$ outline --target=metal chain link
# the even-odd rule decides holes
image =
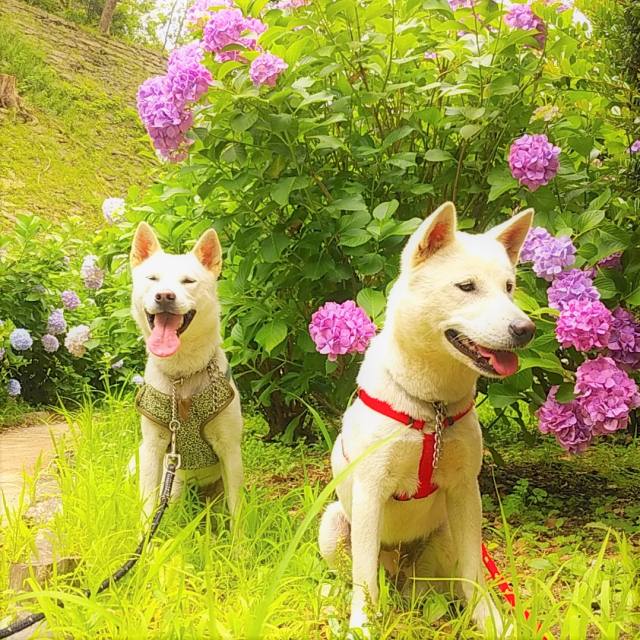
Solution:
[[[432,462],[432,467],[435,472],[440,458],[442,442],[442,432],[447,416],[447,412],[445,404],[440,402],[433,403],[435,414],[435,427],[434,438],[435,438]]]
[[[183,382],[182,378],[171,380],[171,419],[169,423],[169,427],[171,434],[169,452],[165,455],[164,460],[165,470],[170,463],[174,463],[176,471],[181,465],[181,457],[176,448],[176,441],[177,431],[181,428],[181,424],[178,415],[177,387]]]

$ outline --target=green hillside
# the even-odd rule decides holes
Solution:
[[[21,104],[20,109],[0,109],[0,229],[10,227],[17,212],[37,213],[53,221],[79,214],[89,227],[98,223],[101,217],[100,204],[105,197],[125,195],[130,186],[147,182],[154,166],[159,166],[135,111],[135,93],[140,82],[150,75],[164,72],[164,59],[158,53],[94,34],[60,18],[14,0],[4,0],[0,5],[0,74],[15,75]]]

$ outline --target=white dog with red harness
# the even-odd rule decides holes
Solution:
[[[513,350],[530,342],[536,327],[514,303],[515,271],[520,249],[532,222],[533,210],[526,210],[484,234],[474,235],[456,231],[456,212],[453,203],[445,203],[422,223],[409,240],[402,254],[401,273],[389,296],[384,329],[371,341],[358,376],[359,395],[343,416],[343,427],[332,452],[332,469],[335,477],[354,461],[354,469],[337,487],[338,500],[328,506],[322,518],[319,536],[320,551],[329,564],[335,566],[341,548],[352,553],[353,590],[350,627],[367,629],[367,602],[377,603],[379,561],[404,587],[404,591],[420,591],[435,585],[451,587],[448,579],[454,578],[453,589],[473,605],[473,619],[482,630],[490,620],[499,634],[503,626],[499,613],[484,589],[481,550],[481,501],[477,479],[482,461],[482,435],[473,405],[478,376],[503,377],[517,372],[518,359]]]

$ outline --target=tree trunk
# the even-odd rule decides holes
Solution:
[[[16,79],[14,76],[4,74],[0,74],[0,108],[20,108],[20,100],[17,92]]]
[[[104,35],[108,35],[109,31],[112,21],[116,6],[118,0],[106,0],[101,16],[100,20],[99,25],[100,32]]]

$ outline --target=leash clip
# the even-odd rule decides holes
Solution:
[[[181,466],[181,455],[175,452],[169,452],[165,454],[163,461],[164,470],[168,472],[170,464],[173,464],[173,472],[177,471]]]

